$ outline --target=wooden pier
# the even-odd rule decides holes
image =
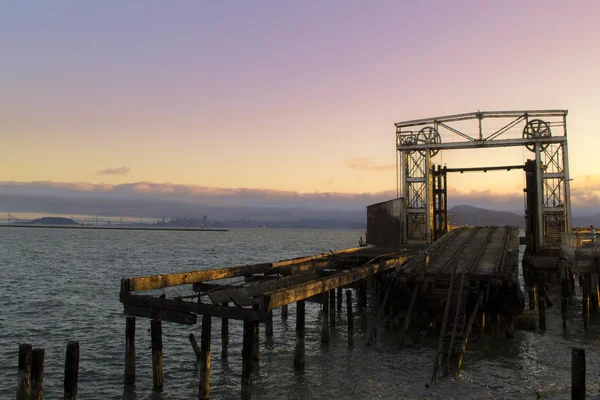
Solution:
[[[349,347],[353,345],[352,289],[356,290],[357,308],[366,322],[367,292],[373,297],[368,344],[373,344],[378,326],[402,322],[400,348],[410,341],[417,341],[429,331],[439,332],[438,356],[433,361],[434,369],[433,380],[437,379],[440,365],[444,374],[458,373],[472,328],[482,325],[486,315],[492,315],[497,322],[501,315],[507,322],[507,333],[513,330],[512,318],[522,312],[524,301],[517,280],[518,233],[516,228],[504,227],[455,228],[428,247],[421,245],[404,245],[400,247],[362,247],[280,261],[233,267],[201,270],[172,274],[122,278],[120,298],[126,315],[152,319],[152,337],[154,386],[159,390],[162,385],[162,357],[161,320],[190,325],[197,323],[197,316],[202,315],[201,347],[190,334],[197,358],[201,361],[199,399],[209,398],[211,317],[221,318],[224,328],[230,319],[244,320],[242,360],[241,398],[250,399],[253,372],[259,359],[258,339],[259,325],[264,324],[266,336],[273,335],[273,309],[282,308],[282,318],[286,318],[288,304],[297,303],[296,332],[296,349],[292,360],[295,368],[305,368],[304,340],[305,322],[304,302],[312,301],[321,303],[323,310],[321,341],[328,343],[330,326],[335,324],[335,310],[342,308],[342,290],[346,289],[346,305],[349,318]],[[135,382],[135,367],[133,363],[135,320],[128,317],[125,380],[126,385]],[[156,290],[191,284],[195,294],[170,298]],[[227,357],[228,329],[222,329],[223,357]],[[411,325],[416,326],[418,332],[414,339],[408,338]]]

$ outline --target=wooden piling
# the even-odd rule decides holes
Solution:
[[[288,305],[286,304],[281,307],[281,315],[282,321],[287,321],[288,317]]]
[[[572,352],[571,391],[571,399],[576,400],[582,400],[585,398],[586,386],[585,378],[586,370],[585,353],[585,349],[581,348],[572,348]]]
[[[252,347],[253,351],[253,358],[255,365],[255,370],[256,368],[257,370],[260,357],[260,330],[259,323],[255,323],[257,324],[253,324],[254,330],[253,340],[254,342]],[[259,310],[259,305],[254,305],[253,308],[255,310]]]
[[[243,338],[242,357],[242,378],[241,387],[242,385],[241,396],[242,400],[251,400],[251,394],[253,374],[255,368],[254,361],[254,350],[253,348],[255,343],[254,336],[256,333],[255,325],[258,325],[258,322],[253,322],[244,320]]]
[[[199,400],[205,400],[209,399],[210,385],[210,366],[211,358],[210,354],[211,340],[211,316],[207,315],[203,315],[202,320],[201,350],[200,367],[199,396]]]
[[[552,307],[553,305],[553,303],[549,295],[547,288],[544,285],[543,290],[543,291],[545,302],[547,307]]]
[[[135,338],[136,318],[133,316],[127,316],[126,321],[125,361],[124,380],[124,385],[134,384],[135,382],[136,367],[135,358]]]
[[[230,321],[226,318],[222,318],[221,321],[222,325],[221,332],[221,354],[222,358],[226,358],[228,354],[229,334],[229,325],[228,321]],[[222,305],[226,307],[229,304],[225,301]]]
[[[294,357],[294,364],[295,368],[299,369],[303,369],[305,364],[305,300],[301,300],[296,303],[296,343]]]
[[[29,344],[19,344],[18,367],[18,381],[16,399],[19,400],[26,400],[29,398],[31,390],[31,380],[32,358],[32,346]]]
[[[358,290],[359,310],[364,310],[367,306],[367,290],[366,283],[364,282],[360,282],[360,286]]]
[[[336,302],[337,307],[337,311],[339,312],[343,311],[342,310],[343,295],[342,292],[343,291],[342,287],[338,287],[337,290],[337,304]]]
[[[597,311],[599,307],[598,300],[599,302],[598,291],[598,273],[591,273],[590,276],[591,280],[590,281],[590,298],[591,308],[593,312]]]
[[[44,349],[33,349],[32,352],[31,381],[31,393],[29,399],[34,400],[43,400],[43,389],[44,367]]]
[[[78,386],[79,364],[79,358],[80,350],[79,343],[75,341],[70,341],[67,345],[65,364],[64,389],[64,400],[76,400],[78,396]]]
[[[329,317],[330,325],[333,326],[335,325],[336,315],[336,300],[335,289],[329,291],[330,296],[329,300],[330,302],[329,313]]]
[[[153,389],[157,390],[161,390],[163,386],[162,361],[162,325],[161,320],[151,320],[151,344],[152,354],[153,376]]]
[[[514,336],[514,323],[513,316],[509,314],[509,315],[506,316],[506,338],[508,339],[512,339]]]
[[[269,317],[265,325],[265,336],[268,337],[268,338],[273,336],[273,311],[269,312]]]
[[[321,329],[321,343],[325,344],[329,342],[329,293],[325,291],[322,295],[322,303],[323,309]]]
[[[589,313],[590,303],[589,299],[590,287],[590,278],[587,274],[582,277],[581,281],[582,291],[582,309],[583,307],[582,313],[584,325],[584,328],[587,328],[589,324]]]
[[[539,321],[539,326],[541,330],[546,330],[546,302],[543,296],[538,296]],[[540,278],[537,283],[537,292],[541,294],[544,293],[544,281]]]
[[[192,333],[190,333],[188,337],[194,352],[198,361],[199,360],[201,359],[201,349],[197,342],[195,335]]]
[[[531,310],[535,310],[536,308],[536,289],[535,285],[531,285],[529,289],[529,309]]]
[[[351,347],[353,346],[353,319],[352,296],[352,290],[346,290],[346,305],[347,309],[348,339],[348,346]]]
[[[570,287],[569,289],[570,283],[568,278],[561,278],[561,311],[562,325],[565,330],[567,327],[568,305],[568,300],[570,292]]]

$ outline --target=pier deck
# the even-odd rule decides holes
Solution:
[[[294,365],[304,367],[304,301],[316,301],[323,304],[322,341],[328,343],[329,307],[335,307],[337,290],[338,310],[342,305],[342,288],[357,289],[359,311],[366,308],[367,286],[377,305],[371,331],[373,336],[382,318],[403,320],[401,347],[412,321],[417,319],[421,330],[426,331],[439,320],[444,321],[436,327],[440,332],[440,357],[446,360],[445,372],[449,372],[454,364],[458,370],[472,326],[487,313],[512,317],[523,310],[523,297],[517,284],[518,230],[510,227],[476,227],[452,229],[429,247],[414,245],[392,247],[361,247],[285,260],[225,268],[208,269],[172,274],[122,278],[120,298],[127,315],[192,325],[197,323],[197,315],[202,315],[203,343],[210,334],[210,319],[215,316],[223,320],[236,319],[244,321],[244,344],[242,398],[249,398],[248,383],[254,352],[258,352],[258,323],[265,323],[267,335],[272,334],[273,309],[282,308],[282,317],[287,315],[287,305],[297,303],[297,347]],[[191,284],[195,294],[171,297],[161,289]],[[206,351],[198,350],[198,358],[206,357]],[[352,290],[347,290],[347,298],[351,305]],[[423,322],[416,316],[429,315]],[[351,306],[348,320],[352,319]],[[222,337],[224,343],[230,339]]]

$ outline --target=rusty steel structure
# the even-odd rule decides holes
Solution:
[[[531,182],[528,186],[528,221],[533,221],[531,230],[532,248],[539,249],[559,247],[561,234],[571,230],[570,186],[567,137],[567,110],[521,110],[517,111],[483,111],[399,122],[395,123],[397,156],[397,181],[398,197],[403,199],[406,216],[401,239],[403,243],[431,243],[448,229],[446,178],[446,172],[520,168],[525,170],[525,166],[487,166],[479,168],[443,168],[434,164],[436,158],[442,151],[462,149],[477,149],[522,146],[535,156]]]

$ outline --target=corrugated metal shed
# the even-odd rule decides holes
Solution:
[[[377,246],[392,245],[399,245],[403,243],[403,237],[402,232],[404,228],[403,212],[404,206],[404,199],[398,198],[387,201],[367,206],[367,243]]]

